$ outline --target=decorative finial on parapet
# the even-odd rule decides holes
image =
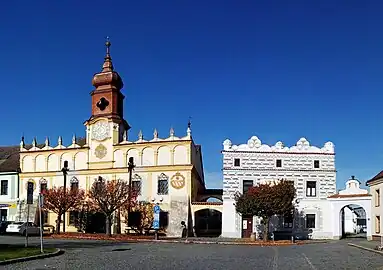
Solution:
[[[170,136],[173,137],[174,137],[175,133],[174,129],[173,128],[172,126],[170,129]]]
[[[158,133],[157,129],[154,129],[154,134],[153,132],[154,139],[157,139],[159,134]]]
[[[50,138],[46,137],[45,141],[45,145],[47,148],[50,144],[49,139]]]
[[[36,137],[35,136],[32,142],[32,147],[36,147],[37,143]]]
[[[138,135],[138,139],[141,140],[143,140],[143,134],[141,130],[140,130]]]
[[[24,149],[25,147],[25,145],[24,136],[21,137],[20,145],[20,149]]]
[[[187,136],[191,136],[191,132],[192,134],[191,129],[191,117],[189,117],[187,131]]]
[[[74,134],[72,138],[72,143],[73,145],[76,144],[76,135]]]
[[[128,135],[128,130],[124,130],[123,135],[123,141],[127,141]]]
[[[61,146],[62,146],[62,138],[60,135],[58,138],[58,145]]]

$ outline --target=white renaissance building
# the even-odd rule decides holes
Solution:
[[[270,225],[270,232],[282,232],[306,235],[315,238],[334,238],[332,217],[329,213],[332,204],[326,199],[332,195],[336,194],[336,174],[334,146],[332,142],[326,142],[323,147],[311,146],[308,140],[301,138],[293,147],[287,147],[280,141],[272,146],[263,144],[258,137],[253,136],[245,144],[235,145],[227,138],[223,144],[223,205],[222,228],[222,237],[249,237],[254,231],[257,235],[263,230],[259,218],[242,216],[236,212],[234,196],[238,192],[242,193],[247,191],[249,187],[253,186],[263,181],[271,181],[283,179],[294,181],[297,190],[296,205],[296,212],[294,216],[278,217],[273,218]]]

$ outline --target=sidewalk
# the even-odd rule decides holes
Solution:
[[[376,250],[376,247],[381,245],[380,241],[376,241],[358,240],[351,240],[353,241],[349,241],[348,245],[354,247],[377,253],[383,255],[383,251],[380,251]]]

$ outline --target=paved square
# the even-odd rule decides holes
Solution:
[[[210,269],[232,269],[239,270],[269,269],[316,270],[364,269],[369,270],[383,268],[383,256],[374,253],[347,246],[347,242],[343,241],[321,244],[313,244],[298,246],[276,247],[266,247],[227,245],[169,244],[138,243],[126,244],[107,243],[99,241],[46,240],[47,246],[57,246],[66,250],[64,255],[57,257],[5,266],[3,269],[109,269],[115,270],[120,269],[189,269],[193,270]],[[38,239],[33,239],[30,243],[38,244]],[[24,239],[16,238],[15,243]]]

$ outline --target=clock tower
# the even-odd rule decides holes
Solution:
[[[91,150],[89,161],[91,165],[94,162],[109,162],[113,160],[113,145],[120,143],[125,138],[130,127],[123,117],[123,106],[124,96],[121,92],[123,85],[120,75],[115,71],[110,54],[110,48],[111,44],[108,38],[106,42],[106,53],[101,72],[95,74],[92,81],[92,85],[95,87],[91,94],[91,116],[84,124],[87,128],[87,142]]]

